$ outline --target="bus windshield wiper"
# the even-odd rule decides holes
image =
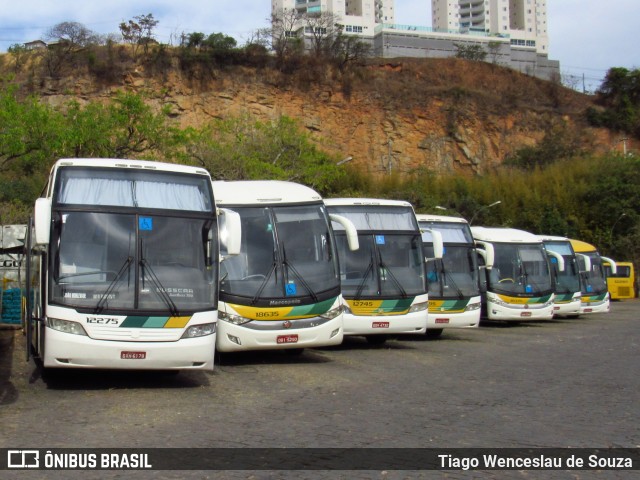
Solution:
[[[383,261],[381,253],[378,249],[378,259],[379,267],[384,270],[389,277],[395,285],[401,294],[402,298],[407,298],[407,294],[405,289],[402,286],[393,273]]]
[[[129,267],[133,261],[133,256],[128,256],[125,260],[122,266],[114,278],[110,283],[108,287],[99,300],[94,311],[94,314],[98,314],[102,311],[107,300],[114,289],[117,283],[123,275],[125,271],[128,271]]]
[[[444,283],[450,284],[456,291],[459,299],[463,299],[464,296],[461,289],[458,286],[453,278],[453,276],[447,271],[444,263],[444,259],[442,259],[441,266],[442,264],[441,273],[445,281],[443,283],[443,287],[449,285],[444,285]],[[447,281],[448,278],[448,283]]]
[[[143,268],[143,273],[142,277],[144,281],[145,275],[145,270],[149,273],[149,277],[152,281],[158,291],[158,293],[161,298],[167,306],[172,316],[179,316],[179,312],[174,302],[173,302],[160,281],[152,269],[145,257],[140,260],[140,264]]]
[[[362,292],[364,289],[369,274],[373,272],[374,264],[374,260],[373,255],[372,253],[369,263],[362,279],[356,291],[354,299],[358,300],[361,298]]]
[[[305,280],[302,275],[300,275],[292,264],[288,261],[284,245],[283,246],[282,250],[283,252],[283,265],[287,266],[289,271],[290,271],[298,278],[300,282],[309,293],[312,298],[314,302],[318,302],[318,298],[316,294],[313,290]]]
[[[257,291],[253,298],[251,302],[254,306],[260,297],[270,278],[277,270],[278,262],[277,253],[274,247],[273,254],[273,261],[271,266],[268,272]]]

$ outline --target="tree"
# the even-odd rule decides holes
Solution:
[[[341,18],[334,12],[323,11],[317,14],[307,14],[303,15],[305,27],[305,34],[311,35],[311,50],[317,57],[328,56],[330,49],[336,38],[341,34],[343,26],[339,23]]]
[[[15,72],[18,73],[21,69],[24,64],[27,60],[30,52],[23,44],[13,44],[8,48],[7,52],[13,56],[15,62],[14,67]]]
[[[602,84],[597,92],[599,104],[603,107],[600,111],[591,107],[587,112],[587,117],[592,124],[640,136],[640,69],[629,70],[625,68],[617,67],[609,70]]]
[[[62,67],[75,52],[86,47],[100,43],[100,36],[78,22],[61,22],[50,29],[44,37],[50,42],[45,54],[45,64],[51,77],[59,74]]]
[[[476,45],[454,44],[454,46],[457,50],[455,57],[474,61],[485,61],[487,53],[481,45]]]
[[[70,51],[99,43],[99,36],[94,32],[89,29],[82,24],[77,22],[61,22],[50,29],[45,36],[45,38],[59,42],[60,48]]]
[[[151,13],[146,15],[141,15],[135,16],[133,20],[128,20],[128,22],[121,22],[119,26],[124,41],[133,45],[134,45],[134,56],[136,56],[138,46],[142,45],[146,55],[148,52],[148,45],[154,41],[154,30],[160,21],[155,20]]]
[[[271,21],[271,29],[272,47],[274,51],[278,65],[282,66],[288,58],[299,55],[303,46],[302,39],[298,37],[297,33],[301,26],[301,16],[296,9],[283,9],[282,11],[272,14]]]
[[[371,46],[360,40],[357,36],[351,35],[346,35],[340,30],[335,37],[331,46],[330,51],[331,58],[338,67],[340,71],[344,71],[349,65],[363,60],[371,55]]]

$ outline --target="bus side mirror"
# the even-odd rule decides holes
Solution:
[[[550,258],[551,259],[551,263],[555,263],[553,261],[555,258],[558,267],[558,271],[560,272],[564,272],[565,270],[565,264],[564,257],[558,253],[553,251],[547,250],[547,254]]]
[[[51,215],[52,204],[50,199],[46,198],[38,198],[35,203],[34,220],[34,245],[48,245],[50,241]]]
[[[241,251],[241,240],[242,232],[240,215],[234,211],[222,208],[223,209],[218,209],[219,221],[219,227],[220,243],[226,250],[229,256],[239,255]]]
[[[442,259],[444,254],[444,245],[442,236],[441,231],[431,230],[434,252],[434,257],[437,259]]]
[[[617,266],[614,260],[611,259],[607,257],[601,256],[601,258],[604,262],[608,262],[610,265],[611,273],[612,275],[616,275],[617,273]]]
[[[477,249],[477,253],[483,258],[485,265],[485,270],[491,270],[494,265],[495,256],[494,249],[492,244],[487,242],[476,241],[477,244],[483,247],[483,249]]]
[[[338,223],[343,226],[345,230],[348,244],[350,250],[355,251],[359,249],[359,245],[358,234],[357,230],[354,224],[348,219],[346,217],[334,214],[329,214],[330,220]]]

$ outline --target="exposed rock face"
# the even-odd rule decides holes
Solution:
[[[590,98],[567,89],[489,65],[470,65],[457,60],[419,61],[414,59],[397,62],[393,65],[368,65],[365,77],[318,82],[302,87],[278,80],[278,72],[240,67],[216,73],[205,82],[192,83],[175,67],[161,78],[147,74],[141,66],[125,74],[119,84],[103,86],[85,76],[45,82],[42,92],[48,102],[60,105],[71,99],[79,100],[106,99],[116,91],[124,89],[146,94],[155,107],[171,104],[174,120],[182,126],[199,126],[215,118],[244,115],[265,121],[284,115],[296,119],[322,148],[340,158],[352,157],[354,165],[373,174],[395,172],[406,174],[420,170],[478,174],[500,165],[506,157],[524,147],[537,145],[551,127],[560,128],[581,141],[586,150],[609,150],[617,147],[618,139],[606,130],[589,128],[585,123],[584,111],[592,103]]]

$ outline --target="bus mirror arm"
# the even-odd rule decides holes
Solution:
[[[433,229],[423,229],[422,231],[429,232],[432,238],[433,249],[434,255],[433,259],[442,259],[444,254],[444,245],[442,235],[440,231]],[[430,260],[429,258],[425,260]]]
[[[493,269],[495,256],[493,245],[491,243],[479,241],[475,241],[480,246],[484,249],[477,249],[478,254],[483,257],[485,264],[485,269],[489,270]]]
[[[48,245],[50,241],[51,219],[51,213],[52,203],[50,199],[46,198],[38,198],[35,203],[34,220],[34,245]]]
[[[355,226],[350,220],[343,216],[334,214],[329,214],[330,220],[338,223],[343,226],[346,232],[347,240],[349,247],[350,251],[355,251],[359,249],[359,245],[358,234],[357,230]]]
[[[601,256],[602,261],[607,262],[609,263],[612,275],[616,275],[617,273],[617,266],[614,260],[611,259],[607,257]]]
[[[592,268],[591,263],[591,258],[586,255],[579,253],[576,252],[576,257],[580,257],[583,261],[585,265],[585,270],[584,268],[583,272],[590,272]]]
[[[555,258],[557,260],[558,270],[558,271],[563,272],[565,271],[565,264],[564,257],[560,254],[556,252],[549,250],[547,250],[547,254],[551,257]]]

